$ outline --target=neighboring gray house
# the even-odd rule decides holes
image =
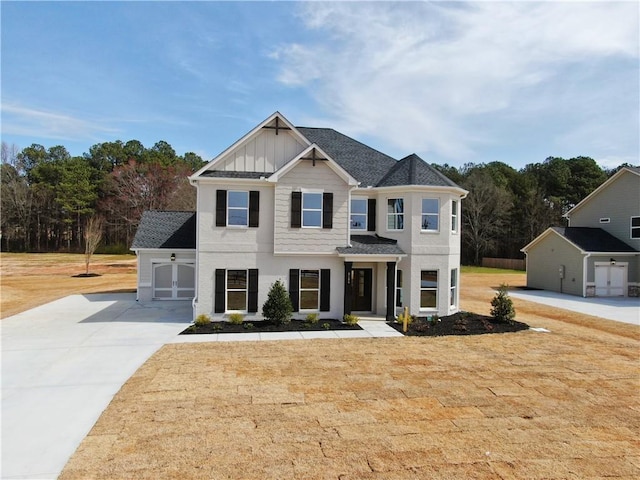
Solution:
[[[221,317],[232,312],[245,313],[248,319],[261,317],[261,309],[271,285],[280,279],[288,289],[298,317],[315,311],[328,318],[339,318],[350,312],[393,318],[404,305],[412,314],[445,316],[459,309],[461,199],[468,193],[413,154],[398,161],[332,129],[295,127],[277,111],[189,178],[197,190],[197,221],[186,213],[146,212],[131,248],[138,254],[138,293],[140,300],[185,298],[194,286],[194,315],[205,314]],[[192,229],[196,245],[190,237],[180,244],[174,232]],[[192,267],[195,281],[187,278]]]
[[[568,227],[551,227],[522,249],[526,255],[527,269],[527,286],[586,297],[597,296],[638,296],[640,281],[640,167],[624,167],[564,215],[568,220]]]

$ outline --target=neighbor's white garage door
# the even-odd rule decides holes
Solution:
[[[195,269],[194,264],[188,263],[159,263],[153,265],[153,299],[181,300],[188,299],[195,297]]]
[[[601,264],[595,263],[595,274],[596,296],[624,296],[625,294],[624,290],[625,280],[627,277],[627,264],[618,264],[614,265],[603,263]]]

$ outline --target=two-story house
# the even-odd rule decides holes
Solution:
[[[585,297],[598,296],[639,296],[640,284],[640,167],[623,167],[564,215],[568,220],[568,227],[550,227],[521,250],[526,254],[527,286]]]
[[[193,297],[194,315],[205,314],[219,317],[232,312],[243,312],[248,318],[261,318],[261,310],[272,284],[280,279],[288,289],[297,316],[316,311],[325,318],[341,318],[347,313],[382,316],[391,319],[406,305],[412,314],[444,316],[459,310],[461,201],[468,193],[413,154],[398,161],[332,129],[295,127],[277,111],[189,178],[197,190],[197,214],[182,212],[148,212],[144,214],[132,248],[138,254],[138,294],[140,300]]]

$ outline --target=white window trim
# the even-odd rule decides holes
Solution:
[[[406,216],[404,197],[388,197],[386,203],[386,231],[398,232],[404,230],[405,222],[405,214]],[[392,213],[388,211],[389,201],[393,200],[402,200],[402,213]],[[397,219],[397,217],[402,216],[402,228],[389,228],[389,221],[390,215]],[[393,223],[398,223],[397,221]]]
[[[440,199],[436,197],[423,197],[421,201],[421,210],[420,224],[421,232],[426,233],[439,233],[440,229]],[[437,228],[433,229],[423,229],[423,215],[437,216]],[[426,213],[422,209],[423,209],[422,200],[435,200],[437,203],[437,213]]]
[[[319,312],[320,307],[321,277],[321,269],[304,268],[306,269],[300,269],[299,278],[298,292],[299,298],[299,311],[307,313],[314,312]],[[317,272],[318,276],[318,288],[303,288],[302,285],[303,271],[310,271]],[[317,303],[316,308],[311,309],[302,307],[302,291],[317,291]]]
[[[364,201],[365,206],[365,210],[364,214],[362,213],[357,213],[354,215],[364,215],[364,228],[354,228],[352,224],[352,217],[354,214],[350,204],[350,208],[349,221],[350,229],[357,232],[364,231],[368,231],[368,198],[364,197],[352,197],[350,203],[354,200],[359,201]]]
[[[451,269],[451,273],[449,297],[449,309],[453,309],[457,308],[459,302],[458,293],[458,288],[459,276],[458,269]],[[455,282],[452,286],[451,284],[455,273]],[[453,303],[451,302],[453,298]]]
[[[455,234],[458,233],[459,229],[459,216],[458,212],[459,208],[459,201],[457,200],[452,200],[451,215],[451,232]]]
[[[324,190],[318,189],[309,189],[303,188],[300,190],[302,195],[301,202],[301,228],[314,229],[321,229],[323,221],[323,198]],[[321,197],[320,209],[304,209],[304,198],[305,194],[319,194]],[[319,225],[304,225],[304,216],[305,210],[307,211],[320,212],[320,220]]]
[[[226,269],[225,276],[225,313],[248,313],[248,300],[249,278],[249,273],[247,269],[237,268],[233,268],[229,269]],[[246,285],[245,289],[229,289],[228,286],[229,280],[228,282],[229,271],[245,271],[245,281]],[[244,309],[236,309],[232,310],[228,308],[229,302],[228,292],[245,292],[245,302]]]
[[[420,291],[419,300],[420,306],[419,310],[423,312],[434,312],[438,310],[439,297],[440,277],[440,273],[438,269],[420,269],[419,286],[419,293]],[[422,288],[422,271],[436,271],[436,287]],[[422,291],[434,291],[434,289],[436,293],[435,297],[436,301],[436,305],[433,307],[423,307],[421,304],[421,295]]]
[[[633,235],[635,229],[639,232],[640,232],[640,225],[638,226],[633,226],[633,220],[636,219],[640,219],[640,216],[631,216],[630,219],[630,239],[637,240],[635,239],[640,239],[640,233],[635,238]]]
[[[249,220],[249,207],[250,195],[248,191],[240,190],[228,190],[227,193],[226,226],[229,228],[242,228],[240,229],[248,228]],[[246,210],[246,224],[240,225],[230,224],[230,210]],[[230,207],[230,193],[245,193],[247,200],[247,207]]]

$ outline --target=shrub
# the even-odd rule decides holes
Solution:
[[[202,326],[207,325],[211,323],[211,318],[209,315],[205,314],[199,314],[196,318],[194,322],[195,326]]]
[[[262,315],[268,320],[278,325],[290,323],[293,309],[289,295],[282,282],[278,279],[271,287],[268,293],[268,297],[262,308]]]
[[[240,325],[243,323],[244,319],[244,315],[240,313],[231,313],[229,316],[229,323],[233,324],[234,325]]]
[[[316,324],[319,320],[319,314],[317,313],[310,313],[306,315],[305,322],[311,324]]]
[[[496,295],[491,302],[492,307],[490,312],[492,317],[497,321],[511,323],[515,317],[515,311],[512,301],[508,295],[506,284],[501,284]]]
[[[326,322],[322,324],[322,328],[326,330],[332,329],[331,328],[331,324]]]
[[[355,315],[351,314],[345,314],[343,318],[344,323],[345,323],[352,326],[357,324],[360,318]]]
[[[249,330],[254,328],[254,324],[250,322],[248,322],[243,325],[244,329],[245,329]]]

